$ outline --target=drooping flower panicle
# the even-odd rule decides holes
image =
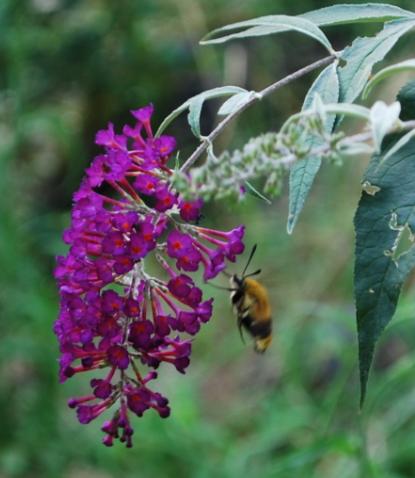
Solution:
[[[116,438],[132,447],[131,412],[139,416],[152,407],[163,418],[169,416],[170,411],[167,398],[149,388],[148,383],[158,377],[155,371],[163,361],[172,365],[183,374],[190,362],[192,340],[182,334],[194,336],[211,317],[213,299],[204,300],[201,291],[189,274],[202,267],[204,280],[211,279],[225,268],[225,260],[235,261],[237,255],[243,252],[243,225],[225,233],[190,223],[199,221],[202,201],[198,199],[190,201],[181,198],[171,187],[169,180],[173,171],[166,165],[176,146],[175,139],[169,136],[154,137],[150,122],[154,107],[150,105],[131,112],[136,120],[134,126],[124,126],[122,134],[116,134],[112,124],[97,133],[96,143],[104,148],[104,152],[93,160],[79,189],[74,195],[71,225],[63,236],[70,249],[66,256],[58,257],[55,273],[60,292],[60,313],[54,328],[60,344],[60,378],[61,382],[81,372],[103,369],[101,377],[90,380],[91,393],[81,397],[71,398],[67,404],[76,410],[80,423],[89,423],[111,407],[115,406],[115,413],[102,427],[105,445],[111,446]],[[151,253],[165,272],[164,278],[153,277],[145,270],[144,260]]]

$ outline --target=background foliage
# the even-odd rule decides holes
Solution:
[[[325,165],[292,238],[285,234],[287,195],[269,207],[254,197],[238,207],[213,203],[206,209],[206,221],[221,228],[243,222],[248,226],[247,243],[260,245],[256,263],[263,268],[262,279],[271,292],[275,322],[275,342],[265,356],[259,357],[241,343],[226,295],[215,289],[208,289],[216,298],[216,315],[195,341],[193,362],[185,378],[163,368],[159,384],[171,399],[173,416],[164,422],[154,414],[137,420],[135,446],[132,452],[121,447],[107,449],[100,444],[99,422],[83,428],[66,405],[66,397],[83,391],[82,378],[60,386],[57,382],[57,343],[50,329],[57,312],[56,290],[51,276],[55,255],[63,251],[60,236],[68,221],[71,196],[92,156],[97,152],[93,143],[94,132],[111,120],[120,125],[127,119],[129,109],[154,101],[159,121],[184,100],[202,90],[226,83],[256,90],[323,55],[321,47],[295,34],[212,47],[198,47],[197,41],[215,27],[238,20],[274,13],[295,14],[327,5],[326,1],[246,0],[124,0],[120,1],[4,0],[0,4],[0,191],[0,313],[0,477],[150,477],[167,476],[232,478],[249,475],[263,477],[412,477],[415,473],[415,333],[412,323],[415,304],[410,287],[404,294],[393,323],[381,339],[365,411],[359,416],[355,326],[352,293],[353,213],[360,195],[360,178],[368,159],[354,160],[340,168]],[[313,77],[308,77],[251,109],[221,137],[221,147],[239,147],[253,135],[278,128],[288,114],[298,111]],[[335,29],[333,43],[340,48],[356,36],[374,33],[376,25]],[[196,145],[182,118],[169,131],[179,137],[183,155]],[[397,76],[395,85],[387,81],[380,97],[390,102],[404,79]],[[402,40],[395,54],[396,61],[409,57],[413,35]],[[210,128],[213,116],[208,109],[201,130]],[[412,0],[395,2],[397,6],[413,9]]]

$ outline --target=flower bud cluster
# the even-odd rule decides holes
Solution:
[[[91,392],[84,396],[71,398],[67,404],[75,409],[80,423],[87,424],[114,406],[117,410],[103,426],[104,445],[111,446],[116,438],[131,447],[133,431],[130,419],[131,413],[141,417],[146,410],[153,408],[162,418],[169,416],[170,410],[167,398],[149,388],[149,383],[158,377],[156,370],[161,363],[167,363],[183,374],[190,363],[191,339],[211,317],[213,299],[204,299],[191,274],[202,268],[205,281],[213,278],[226,267],[226,260],[234,262],[243,249],[244,226],[240,226],[228,232],[198,226],[202,204],[201,199],[185,200],[171,186],[172,170],[166,165],[175,148],[175,139],[169,136],[154,137],[150,122],[153,110],[151,105],[131,112],[135,119],[134,126],[124,126],[122,133],[117,135],[112,124],[96,134],[96,143],[105,150],[93,160],[79,189],[74,195],[71,225],[64,233],[64,240],[70,247],[66,256],[58,257],[55,275],[60,290],[60,313],[54,327],[60,346],[60,378],[62,382],[78,373],[92,371],[97,375],[90,381]],[[144,259],[150,255],[156,259],[165,275],[161,278],[151,276],[144,266]]]
[[[252,139],[240,150],[236,150],[231,153],[226,151],[217,158],[210,148],[206,161],[202,166],[193,168],[190,173],[175,171],[172,180],[175,188],[187,197],[191,198],[196,195],[206,200],[227,198],[242,199],[246,191],[246,182],[266,176],[270,170],[282,169],[277,162],[281,156],[277,151],[278,137],[276,133],[268,133]]]
[[[287,172],[294,162],[306,159],[316,153],[325,159],[334,160],[339,157],[336,145],[342,136],[328,134],[324,128],[324,119],[317,111],[307,116],[298,116],[284,126],[279,133],[267,133],[251,139],[242,149],[231,152],[226,151],[218,157],[213,154],[212,149],[208,149],[207,160],[201,167],[193,168],[191,172],[174,171],[172,179],[175,189],[188,199],[196,196],[207,200],[229,198],[240,200],[244,198],[246,192],[250,189],[249,184],[254,180],[256,188],[269,197],[275,197],[280,194],[283,180]]]

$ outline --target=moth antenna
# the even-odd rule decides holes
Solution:
[[[220,272],[226,276],[226,277],[231,278],[232,276],[233,275],[224,270],[223,270]]]
[[[208,282],[207,281],[208,285],[209,285],[215,288],[228,291],[236,291],[239,289],[225,287],[221,286],[219,286],[215,284]]]
[[[255,253],[257,246],[257,244],[255,244],[252,249],[249,257],[245,267],[242,273],[242,277],[245,277],[245,274]]]
[[[260,269],[259,269],[254,272],[244,276],[244,278],[251,277],[249,276],[254,276],[260,274],[262,270]]]

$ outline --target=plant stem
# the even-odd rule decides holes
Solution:
[[[336,55],[332,54],[309,65],[298,70],[284,78],[268,86],[259,92],[253,95],[251,99],[245,103],[242,104],[241,107],[234,111],[223,119],[209,135],[205,137],[198,147],[185,162],[180,169],[183,172],[187,171],[207,149],[208,147],[225,128],[230,123],[239,115],[253,104],[272,93],[301,77],[316,69],[326,66],[335,60]]]

